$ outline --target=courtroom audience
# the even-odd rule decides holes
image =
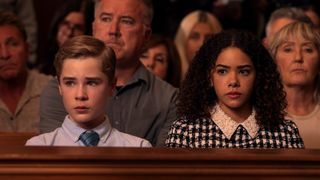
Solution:
[[[36,133],[39,132],[39,120],[40,100],[40,96],[42,93],[44,88],[52,77],[41,74],[35,70],[28,69],[27,65],[29,54],[27,40],[27,34],[22,23],[17,16],[10,12],[1,12],[0,15],[0,132],[32,132]]]
[[[173,86],[178,88],[180,85],[180,76],[181,71],[180,58],[176,48],[172,40],[159,34],[153,34],[150,39],[144,47],[140,56],[140,60],[145,66],[149,70],[162,79],[168,82]]]
[[[181,59],[181,67],[182,69],[181,74],[181,78],[184,79],[186,73],[189,67],[191,61],[200,47],[210,36],[219,32],[223,29],[222,28],[219,21],[214,15],[210,13],[205,11],[198,10],[190,13],[185,16],[182,20],[179,26],[174,40],[177,47],[178,52]]]
[[[310,18],[306,15],[302,9],[295,7],[282,7],[284,8],[275,9],[277,10],[273,11],[266,25],[265,30],[265,36],[263,39],[264,46],[268,48],[270,43],[270,39],[272,39],[275,33],[281,29],[283,27],[288,24],[298,21],[312,24],[312,22]]]
[[[304,5],[306,6],[302,6],[301,8],[304,12],[307,15],[318,30],[320,29],[320,18],[318,13],[315,7],[311,5]]]
[[[51,146],[102,146],[133,147],[152,147],[148,141],[128,134],[122,133],[111,127],[109,119],[105,112],[105,110],[108,98],[105,96],[111,96],[115,85],[115,69],[116,59],[114,51],[103,42],[90,36],[77,36],[65,42],[59,50],[56,56],[55,65],[59,86],[60,95],[62,96],[64,105],[68,113],[65,118],[62,126],[52,132],[39,135],[28,140],[26,145]]]
[[[29,56],[27,64],[28,64],[28,67],[33,68],[36,66],[37,55],[38,39],[38,29],[37,14],[35,10],[35,2],[32,0],[1,0],[0,3],[0,12],[7,11],[9,11],[17,15],[24,27],[26,31],[27,35],[27,39]]]
[[[112,126],[121,132],[126,133],[146,139],[154,146],[163,146],[169,130],[170,126],[176,118],[176,105],[177,89],[158,78],[144,67],[139,59],[143,47],[147,42],[151,34],[151,25],[153,13],[153,8],[150,0],[101,0],[96,2],[95,9],[95,18],[92,25],[93,31],[93,36],[112,48],[115,52],[117,61],[115,71],[117,80],[116,85],[116,89],[108,100],[108,104],[105,112],[108,116]],[[49,132],[61,126],[63,120],[67,113],[64,107],[59,93],[57,80],[54,80],[49,82],[44,94],[41,96],[40,125],[41,132]]]
[[[40,61],[38,65],[38,69],[42,72],[46,74],[55,75],[55,69],[53,64],[55,56],[60,46],[67,40],[75,36],[84,35],[92,35],[92,23],[94,16],[94,3],[90,0],[70,0],[63,3],[61,7],[57,10],[53,18],[51,25],[49,34],[46,42],[47,48],[41,55]]]
[[[316,26],[301,22],[295,22],[284,27],[277,33],[276,33],[271,41],[270,47],[270,51],[274,58],[279,70],[286,94],[286,98],[288,105],[286,109],[287,114],[286,118],[293,120],[297,125],[300,131],[300,133],[304,141],[306,148],[320,148],[320,99],[319,93],[320,81],[319,77],[320,65],[320,36],[319,31]]]
[[[210,148],[245,148],[254,149],[277,148],[303,148],[304,146],[297,127],[291,120],[284,120],[286,103],[285,98],[285,94],[281,80],[275,64],[269,53],[260,42],[258,38],[249,33],[240,31],[231,30],[219,33],[210,38],[200,49],[191,63],[190,67],[180,90],[177,107],[178,118],[173,124],[169,132],[166,142],[166,147]]]

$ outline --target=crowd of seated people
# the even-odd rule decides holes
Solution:
[[[173,41],[166,37],[157,34],[153,34],[150,38],[147,43],[144,47],[141,54],[140,59],[144,66],[156,75],[169,83],[173,86],[178,88],[180,86],[181,78],[180,79],[181,73],[180,75],[181,70],[180,57]]]
[[[183,80],[185,75],[188,70],[190,63],[194,57],[196,53],[201,46],[210,36],[219,32],[222,30],[220,23],[216,17],[212,14],[208,12],[198,10],[188,14],[182,19],[180,24],[178,28],[174,39],[181,61],[181,76]]]
[[[40,96],[42,93],[44,88],[52,77],[41,74],[35,70],[31,70],[27,68],[28,58],[28,54],[27,34],[21,21],[12,12],[0,12],[0,121],[0,132],[39,132],[39,124]]]
[[[52,22],[48,38],[39,37],[47,43],[46,50],[37,56],[40,60],[32,69],[28,67],[29,57],[28,37],[21,19],[12,12],[0,12],[0,132],[31,132],[39,135],[27,141],[27,145],[48,146],[102,146],[224,148],[272,148],[320,148],[320,144],[316,139],[320,137],[319,92],[319,74],[320,32],[316,6],[282,7],[274,10],[264,25],[266,36],[262,39],[257,35],[242,28],[232,27],[222,27],[222,17],[208,10],[196,9],[187,13],[176,26],[175,38],[161,32],[153,33],[152,22],[156,14],[151,0],[71,0],[61,4]],[[218,1],[211,4],[216,6],[223,2]]]
[[[90,0],[72,0],[64,2],[54,15],[52,22],[50,26],[50,31],[47,38],[46,37],[47,42],[47,46],[45,50],[41,55],[39,59],[38,67],[39,71],[45,74],[52,75],[56,75],[54,66],[53,66],[56,53],[58,52],[60,46],[67,40],[75,36],[82,35],[92,35],[92,30],[91,26],[93,19],[93,2]]]

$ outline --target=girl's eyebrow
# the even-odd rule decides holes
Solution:
[[[229,66],[221,64],[218,64],[214,67],[220,67],[227,68],[231,68]]]
[[[247,68],[251,68],[253,66],[251,65],[241,65],[237,67],[238,69]]]
[[[246,64],[244,65],[240,65],[236,67],[239,69],[246,68],[247,67],[251,68],[252,66],[253,65]],[[218,67],[229,68],[231,67],[226,65],[220,64],[219,64],[215,66]]]

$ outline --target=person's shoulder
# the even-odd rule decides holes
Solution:
[[[174,87],[169,83],[167,82],[155,75],[151,72],[147,70],[145,71],[145,75],[146,75],[148,80],[147,80],[150,87],[151,88],[157,90],[159,90],[170,93],[169,92],[173,93],[177,91],[178,89]]]
[[[35,85],[33,86],[39,86],[36,88],[42,88],[48,84],[52,79],[55,79],[52,76],[43,74],[39,72],[36,70],[30,70],[29,73],[29,75],[33,84]]]
[[[195,127],[201,125],[212,124],[212,120],[208,118],[203,118],[191,119],[186,117],[182,117],[180,118],[179,118],[173,122],[173,126],[186,127]]]
[[[33,137],[28,140],[27,141],[25,145],[28,146],[51,146],[53,141],[54,141],[54,140],[58,133],[60,128],[58,128],[53,131],[48,133],[44,133]]]
[[[179,118],[173,122],[173,125],[180,126],[184,126],[189,124],[190,123],[187,118],[183,117],[181,118]]]
[[[44,91],[46,91],[45,95],[47,94],[51,96],[53,94],[59,95],[58,90],[58,82],[56,78],[53,78],[50,80],[49,81],[44,89]]]
[[[286,129],[291,130],[296,129],[298,128],[296,124],[294,123],[295,122],[289,119],[285,119],[279,124],[281,130],[282,129]]]
[[[48,84],[53,78],[52,76],[47,75],[39,73],[37,70],[29,70],[28,73],[28,77],[26,90],[30,96],[37,97],[43,93],[43,92],[46,88]]]
[[[169,83],[163,80],[158,77],[157,78],[154,74],[155,78],[155,85],[162,89],[167,91],[168,92],[177,92],[178,90],[178,89],[174,87]]]
[[[116,137],[118,141],[122,141],[120,142],[123,146],[128,147],[152,147],[152,146],[148,140],[132,135],[125,133],[121,132],[114,128],[112,128],[112,132]]]
[[[154,80],[150,88],[152,91],[154,95],[154,98],[159,100],[163,102],[162,104],[164,105],[168,103],[175,102],[177,101],[178,91],[178,89],[172,86],[172,85],[165,81],[157,77],[154,77]]]
[[[30,75],[31,75],[35,78],[39,80],[46,81],[52,80],[53,78],[53,76],[44,74],[39,72],[40,71],[35,70],[31,70],[29,71]]]

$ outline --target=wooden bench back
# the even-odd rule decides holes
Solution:
[[[148,148],[109,148],[67,147],[10,147],[6,148],[0,148],[0,179],[98,179],[150,179],[155,180],[162,179],[166,180],[173,179],[213,179],[217,180],[224,179],[231,179],[242,180],[246,179],[273,180],[320,179],[320,150],[272,150],[202,149],[170,149]]]
[[[31,138],[32,137],[37,135],[37,133],[26,133],[8,132],[0,132],[0,147],[3,146],[24,146],[27,140]]]

